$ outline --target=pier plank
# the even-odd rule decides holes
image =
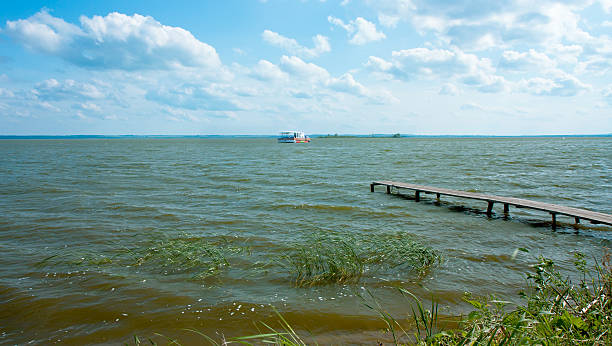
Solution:
[[[548,212],[553,215],[553,225],[554,223],[556,214],[573,217],[577,220],[583,219],[596,223],[612,225],[612,215],[588,210],[541,202],[519,198],[507,197],[462,191],[400,182],[388,181],[375,181],[371,183],[371,191],[374,191],[374,186],[381,185],[387,187],[388,194],[391,188],[401,189],[409,189],[415,191],[415,196],[418,202],[420,192],[429,193],[435,193],[437,197],[442,195],[487,201],[488,203],[487,211],[489,214],[493,203],[504,203],[504,213],[508,210],[507,206],[511,205],[520,208],[528,208]]]

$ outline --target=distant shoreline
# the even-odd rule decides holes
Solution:
[[[276,138],[278,135],[0,135],[0,140],[25,139],[164,139],[187,138]],[[559,138],[568,137],[566,138],[612,137],[612,134],[602,134],[556,135],[425,135],[403,134],[339,134],[335,135],[323,134],[314,134],[309,137],[322,139],[335,138]]]

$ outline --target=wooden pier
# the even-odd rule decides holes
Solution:
[[[421,193],[430,194],[436,194],[436,198],[439,202],[441,195],[480,200],[488,202],[486,214],[489,216],[492,214],[494,203],[502,203],[504,207],[504,214],[509,214],[509,206],[513,206],[519,208],[528,208],[548,212],[552,218],[552,228],[556,230],[556,215],[565,215],[574,218],[576,225],[582,220],[587,220],[594,224],[601,224],[612,225],[612,215],[581,209],[517,198],[505,197],[441,188],[405,183],[389,181],[373,181],[370,186],[372,193],[377,185],[386,186],[386,192],[391,194],[391,188],[413,190],[415,193],[415,201],[420,202]]]

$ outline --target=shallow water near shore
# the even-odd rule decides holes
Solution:
[[[417,204],[408,193],[387,195],[381,186],[372,194],[368,183],[374,180],[389,180],[523,198],[612,214],[612,138],[320,138],[308,144],[277,144],[275,139],[130,139],[0,140],[0,343],[128,343],[133,335],[154,337],[156,332],[188,343],[202,341],[202,337],[183,329],[194,329],[215,338],[257,334],[253,321],[275,321],[273,306],[297,329],[312,334],[319,343],[353,343],[386,340],[380,329],[385,325],[362,302],[370,291],[395,317],[407,317],[409,303],[394,287],[404,287],[426,301],[435,296],[445,315],[458,315],[469,310],[461,299],[464,291],[480,294],[495,293],[505,299],[518,301],[517,291],[525,284],[525,273],[539,254],[553,259],[561,268],[570,271],[575,250],[597,259],[612,245],[612,227],[582,223],[576,230],[572,219],[559,216],[557,232],[551,231],[549,214],[525,209],[510,209],[510,218],[504,218],[501,207],[496,205],[494,217],[486,217],[484,202],[443,197],[439,204],[428,194]],[[370,268],[358,282],[297,287],[290,272],[276,263],[296,244],[307,245],[317,233],[352,239],[366,239],[390,234],[409,237],[438,251],[445,260],[421,275],[401,267]],[[176,261],[163,254],[202,248],[211,243],[223,249],[219,262]]]

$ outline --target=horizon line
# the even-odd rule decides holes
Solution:
[[[234,138],[238,137],[247,138],[269,138],[278,137],[278,135],[266,134],[256,134],[252,135],[238,134],[197,134],[191,135],[169,134],[164,135],[158,134],[143,134],[139,135],[129,134],[110,135],[100,134],[71,134],[69,135],[0,135],[0,139],[69,139],[106,138],[110,139],[115,138],[206,138],[217,137]],[[428,137],[442,137],[465,138],[469,137],[492,138],[532,137],[612,137],[612,133],[586,134],[541,134],[519,135],[470,134],[405,134],[399,133],[401,138]],[[376,137],[390,137],[398,133],[380,133],[358,134],[322,134],[318,133],[309,135],[311,137],[363,137],[367,138]]]

